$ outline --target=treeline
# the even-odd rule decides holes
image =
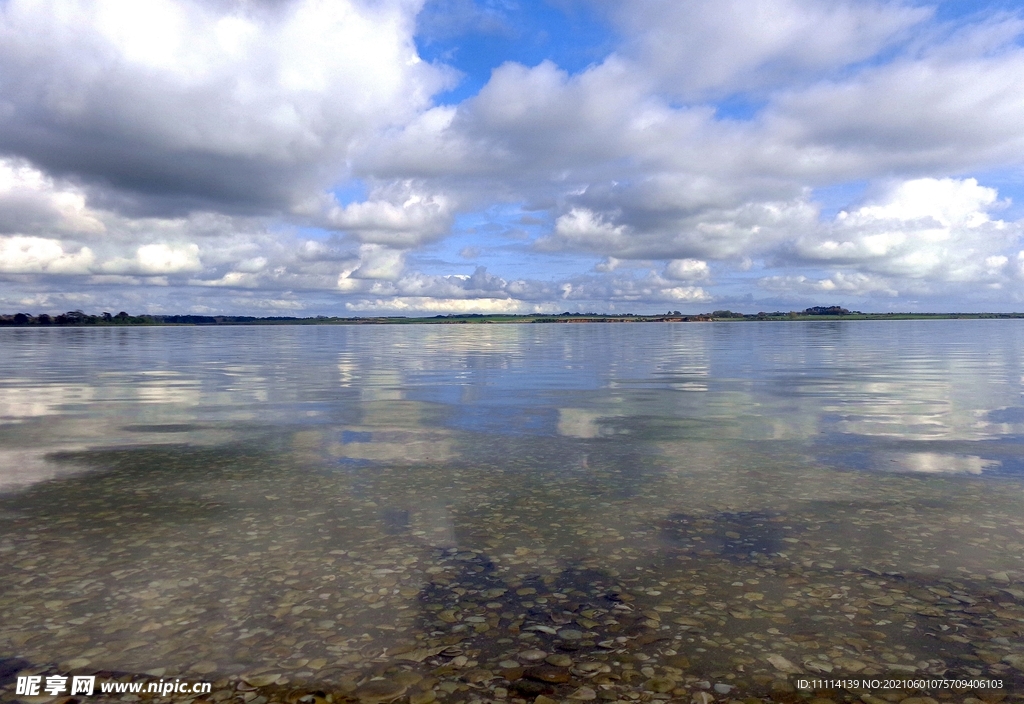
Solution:
[[[57,315],[41,314],[34,316],[26,313],[8,314],[0,314],[0,326],[86,326],[151,325],[205,325],[238,324],[269,322],[296,322],[310,320],[325,320],[321,317],[317,319],[300,319],[291,317],[219,316],[187,315],[131,315],[124,311],[114,314],[107,312],[96,315],[86,314],[81,309]]]
[[[760,312],[756,314],[746,314],[725,310],[717,310],[711,313],[710,317],[717,319],[755,319],[786,318],[808,316],[831,316],[864,315],[861,311],[853,311],[837,306],[815,306],[799,311],[790,311]]]
[[[0,326],[47,326],[56,325],[60,326],[105,325],[143,325],[156,323],[154,316],[133,316],[123,311],[114,315],[108,312],[104,312],[99,315],[91,315],[78,310],[52,316],[44,313],[34,316],[24,313],[19,313],[11,315],[0,315]]]

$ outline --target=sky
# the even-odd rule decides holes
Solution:
[[[1024,311],[1024,2],[828,0],[226,0],[0,0],[0,312],[57,313],[64,311],[312,316],[474,313],[785,311],[830,304],[865,311]]]

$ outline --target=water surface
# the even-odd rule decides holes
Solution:
[[[262,685],[271,699],[301,696],[303,688],[371,701],[533,700],[538,695],[614,700],[683,699],[705,690],[717,699],[787,696],[789,674],[1000,678],[1008,691],[1024,691],[1024,569],[1023,326],[1020,321],[887,321],[881,322],[0,329],[0,562],[0,656],[42,672],[92,672],[209,679],[231,698],[241,676]]]

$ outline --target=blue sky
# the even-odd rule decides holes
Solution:
[[[1024,310],[1024,7],[1018,2],[941,2],[758,0],[612,2],[608,0],[346,0],[234,5],[196,0],[67,0],[62,11],[26,0],[6,0],[0,7],[0,96],[7,108],[0,113],[0,310],[56,313],[67,309],[310,315],[475,312],[785,310],[835,303],[862,310]]]
[[[463,74],[457,86],[436,96],[437,102],[456,104],[475,95],[490,80],[492,70],[508,61],[531,66],[546,60],[551,61],[574,74],[601,61],[617,44],[615,32],[597,9],[582,2],[514,1],[490,0],[479,2],[468,0],[435,0],[426,4],[419,16],[420,31],[416,37],[416,45],[420,55],[426,61],[444,63]]]

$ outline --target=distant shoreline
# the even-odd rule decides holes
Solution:
[[[550,314],[457,314],[414,317],[400,316],[308,317],[304,318],[277,316],[263,317],[247,316],[157,315],[130,315],[126,313],[91,315],[76,311],[54,316],[45,315],[31,316],[24,314],[0,315],[0,327],[112,327],[137,326],[309,325],[502,324],[564,324],[609,323],[789,321],[884,320],[1009,319],[1024,319],[1024,313],[865,313],[832,307],[813,307],[802,311],[744,314],[727,311],[688,315],[677,312],[657,315],[574,313]]]

